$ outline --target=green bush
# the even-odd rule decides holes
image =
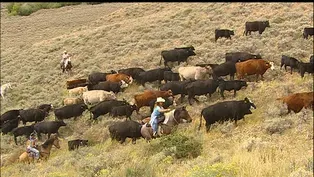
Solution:
[[[194,158],[200,155],[202,150],[202,144],[194,138],[192,137],[187,137],[183,135],[178,134],[175,134],[171,135],[165,136],[161,138],[160,139],[159,143],[155,144],[151,144],[153,145],[149,148],[153,148],[148,152],[154,152],[158,153],[162,151],[163,151],[168,155],[174,154],[177,159],[190,157]]]

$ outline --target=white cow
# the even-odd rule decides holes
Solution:
[[[11,83],[9,83],[1,85],[0,92],[1,95],[4,100],[4,96],[6,92],[8,89],[12,89],[12,87]]]
[[[213,73],[211,68],[209,67],[192,66],[188,66],[186,67],[181,67],[178,69],[179,77],[180,75],[180,80],[182,81],[186,79],[194,79],[196,80],[205,79],[205,78],[208,73],[210,77],[212,74]]]
[[[106,100],[114,100],[116,99],[116,95],[111,91],[110,92],[101,90],[92,90],[90,91],[84,92],[82,97],[83,97],[84,102],[86,105],[89,104],[93,104]]]
[[[84,92],[88,91],[88,90],[87,86],[83,87],[78,87],[68,90],[70,96],[79,95],[80,95]]]

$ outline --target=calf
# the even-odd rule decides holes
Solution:
[[[111,71],[110,73],[95,72],[91,73],[88,77],[88,80],[90,84],[96,84],[102,81],[106,81],[106,76],[110,74],[116,74],[116,72],[112,70]]]
[[[82,97],[84,101],[84,102],[86,105],[89,104],[93,104],[106,100],[114,100],[116,99],[116,95],[111,91],[109,92],[102,90],[92,90],[90,91],[84,92]]]
[[[222,76],[230,75],[230,80],[234,80],[234,76],[236,72],[236,70],[235,63],[230,61],[223,63],[219,65],[215,64],[209,64],[212,69],[213,74],[211,75],[213,75],[213,79],[217,79]]]
[[[285,69],[285,72],[286,70],[287,72],[286,67],[289,66],[291,70],[290,72],[292,75],[292,70],[295,69],[300,69],[298,68],[299,64],[299,61],[295,58],[283,55],[282,56],[281,60],[281,64],[280,68],[282,68],[283,65]]]
[[[112,108],[115,107],[125,105],[129,105],[129,103],[124,100],[123,101],[115,100],[105,100],[107,101],[103,101],[94,106],[93,106],[89,109],[90,113],[90,119],[92,119],[96,120],[100,115],[104,115],[110,112],[111,112]]]
[[[299,63],[299,69],[301,77],[303,78],[305,73],[307,72],[310,73],[314,73],[314,63],[303,63],[301,60]]]
[[[74,117],[74,119],[75,121],[77,117],[81,116],[83,112],[87,109],[87,105],[83,104],[85,103],[82,103],[78,104],[68,105],[54,110],[54,113],[57,120],[69,119],[70,118]]]
[[[86,85],[85,87],[78,87],[68,90],[70,96],[77,95],[82,95],[84,91],[85,92],[89,90],[88,89]]]
[[[198,129],[200,130],[202,123],[202,117],[204,117],[206,124],[206,132],[210,131],[210,126],[216,122],[229,120],[227,119],[235,120],[235,124],[237,125],[237,120],[243,119],[246,114],[252,114],[251,110],[252,108],[256,109],[256,107],[252,101],[250,101],[247,97],[243,100],[237,101],[230,101],[220,102],[205,108],[201,111],[200,124]]]
[[[8,134],[6,133],[11,132],[14,128],[18,127],[19,122],[19,118],[16,118],[12,119],[8,121],[3,124],[1,130],[3,133],[4,134]]]
[[[187,89],[188,97],[189,104],[192,105],[191,100],[193,99],[197,102],[199,102],[200,101],[195,98],[196,95],[200,95],[209,94],[209,96],[214,93],[219,85],[219,80],[216,80],[211,79],[207,80],[198,80],[194,82],[188,84],[186,88]]]
[[[145,70],[141,68],[137,67],[132,67],[134,68],[130,68],[122,69],[118,70],[118,73],[122,73],[130,76],[136,81],[140,80],[139,79],[139,74],[143,72],[145,72]]]
[[[136,110],[136,105],[124,105],[120,106],[114,107],[110,110],[112,111],[108,114],[113,117],[121,116],[125,116],[131,120],[131,116],[134,110]]]
[[[125,142],[126,138],[132,138],[132,143],[135,144],[137,139],[142,137],[141,130],[142,125],[139,123],[135,121],[129,120],[121,122],[117,122],[109,126],[109,132],[112,140],[117,139],[115,140],[120,141],[121,144]]]
[[[304,92],[302,93],[297,93],[286,96],[281,98],[277,98],[277,100],[282,100],[283,103],[287,104],[288,110],[288,115],[291,111],[291,110],[295,112],[296,113],[300,112],[303,108],[313,108],[313,92]]]
[[[34,125],[36,124],[33,124],[29,126],[17,127],[12,130],[12,133],[14,137],[15,144],[18,145],[17,142],[17,137],[20,136],[24,135],[27,138],[29,138],[30,134],[34,131]]]
[[[1,115],[0,122],[0,126],[1,126],[6,122],[10,120],[12,120],[18,118],[20,115],[20,110],[10,110],[6,112]]]
[[[182,81],[186,79],[193,79],[197,80],[201,79],[205,79],[206,75],[212,76],[212,69],[206,66],[207,67],[193,66],[188,66],[186,67],[180,67],[178,70],[179,75],[181,80]]]
[[[256,82],[258,79],[258,77],[260,74],[263,81],[263,74],[270,68],[272,71],[274,68],[274,63],[261,59],[255,60],[251,59],[253,60],[248,60],[243,62],[237,63],[236,64],[236,70],[238,79],[242,79],[247,75],[252,75],[256,74]]]
[[[35,123],[42,121],[48,116],[48,113],[40,109],[30,108],[32,109],[20,110],[19,112],[21,121],[22,121],[25,126],[26,124],[26,122],[31,122],[35,121]]]
[[[313,36],[314,34],[314,29],[312,26],[311,28],[307,27],[305,29],[304,27],[303,34],[304,39],[308,39],[308,36]]]
[[[115,74],[110,74],[106,76],[106,80],[108,81],[115,82],[121,82],[122,80],[128,84],[131,84],[133,82],[133,78],[132,77],[122,73],[119,73]]]
[[[75,140],[68,141],[68,150],[71,151],[79,148],[79,146],[88,146],[88,140],[75,139]]]
[[[181,62],[186,62],[188,58],[188,57],[193,56],[197,55],[196,54],[193,49],[194,49],[194,46],[192,50],[191,48],[181,48],[170,50],[163,50],[161,53],[161,55],[160,66],[161,64],[162,59],[164,59],[164,66],[166,67],[168,62],[178,62],[178,64],[179,66]]]
[[[245,31],[244,30],[243,36],[245,32],[245,34],[247,37],[248,32],[249,34],[250,36],[252,31],[258,31],[260,35],[261,34],[262,34],[266,28],[266,27],[270,27],[268,19],[267,21],[260,21],[246,22],[245,25]]]
[[[224,92],[225,90],[229,91],[234,90],[234,97],[236,97],[236,91],[239,91],[242,87],[246,87],[248,86],[246,81],[237,80],[229,81],[220,80],[219,85],[220,94],[223,99],[225,99],[224,94]]]
[[[41,139],[41,133],[46,134],[48,134],[48,139],[49,139],[51,134],[53,133],[57,133],[58,137],[59,136],[59,132],[58,131],[61,126],[66,126],[66,125],[63,121],[63,120],[59,121],[46,121],[37,123],[34,125],[34,129],[37,133],[39,139]]]
[[[234,31],[233,30],[223,29],[216,29],[215,32],[215,42],[216,42],[218,38],[223,37],[228,38],[226,39],[231,39],[231,35],[234,35]]]
[[[151,82],[158,81],[160,86],[162,80],[164,80],[164,72],[167,71],[171,71],[171,69],[169,68],[156,68],[158,69],[154,69],[143,72],[140,73],[138,77],[139,77],[139,81],[142,86],[145,87],[145,83],[147,82]]]
[[[237,62],[241,62],[245,61],[249,59],[262,59],[261,55],[260,54],[254,55],[256,54],[252,54],[245,52],[229,52],[231,53],[226,53],[225,56],[226,62],[231,61],[236,63]]]
[[[121,91],[125,88],[128,87],[128,84],[122,80],[119,82],[110,82],[112,81],[99,82],[98,84],[92,85],[88,85],[88,90],[102,90],[110,92],[111,91],[115,93],[117,93]]]
[[[167,81],[179,81],[180,79],[179,73],[174,73],[171,71],[165,71],[164,74],[164,80],[167,84]]]
[[[173,95],[174,96],[179,94],[181,95],[180,100],[181,104],[182,103],[185,96],[186,95],[188,94],[186,88],[189,83],[196,81],[197,80],[187,80],[183,81],[176,81],[170,82],[165,84],[160,87],[160,90],[163,91],[171,90]]]

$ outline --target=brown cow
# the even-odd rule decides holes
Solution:
[[[88,79],[76,79],[72,80],[68,80],[66,81],[67,89],[72,89],[78,87],[83,87],[88,85],[87,80]]]
[[[313,108],[313,92],[305,92],[301,93],[297,93],[286,96],[281,98],[277,98],[276,100],[282,100],[284,104],[285,103],[286,103],[288,107],[288,115],[291,111],[291,110],[297,113],[301,111],[303,107],[306,108]]]
[[[122,80],[126,82],[127,84],[131,84],[133,82],[133,78],[132,77],[122,73],[118,73],[116,74],[109,74],[106,76],[106,80],[108,81],[115,82],[120,82]]]
[[[173,96],[172,92],[171,90],[165,91],[147,90],[145,90],[142,94],[138,94],[134,96],[135,103],[137,107],[136,111],[139,113],[139,109],[144,106],[151,106],[149,105],[150,101],[151,101],[157,98],[157,97],[161,97],[166,98],[172,96]]]
[[[256,74],[256,81],[258,80],[258,76],[261,75],[263,81],[263,74],[268,70],[266,69],[271,68],[272,71],[274,69],[274,65],[273,62],[266,61],[262,59],[249,59],[249,60],[242,62],[240,62],[236,63],[236,68],[237,78],[239,79],[243,79],[245,75],[252,75]]]

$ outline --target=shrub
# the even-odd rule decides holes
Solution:
[[[202,144],[198,141],[192,137],[187,137],[183,135],[178,134],[174,134],[172,135],[161,137],[159,143],[155,144],[152,144],[151,148],[154,150],[149,150],[149,152],[159,152],[164,151],[165,154],[174,154],[176,158],[180,159],[181,158],[185,158],[190,157],[195,158],[201,154],[202,148]]]
[[[187,176],[192,177],[232,177],[237,175],[237,171],[238,171],[235,165],[233,164],[229,164],[217,163],[215,164],[201,168],[197,166],[193,168],[189,175]]]

